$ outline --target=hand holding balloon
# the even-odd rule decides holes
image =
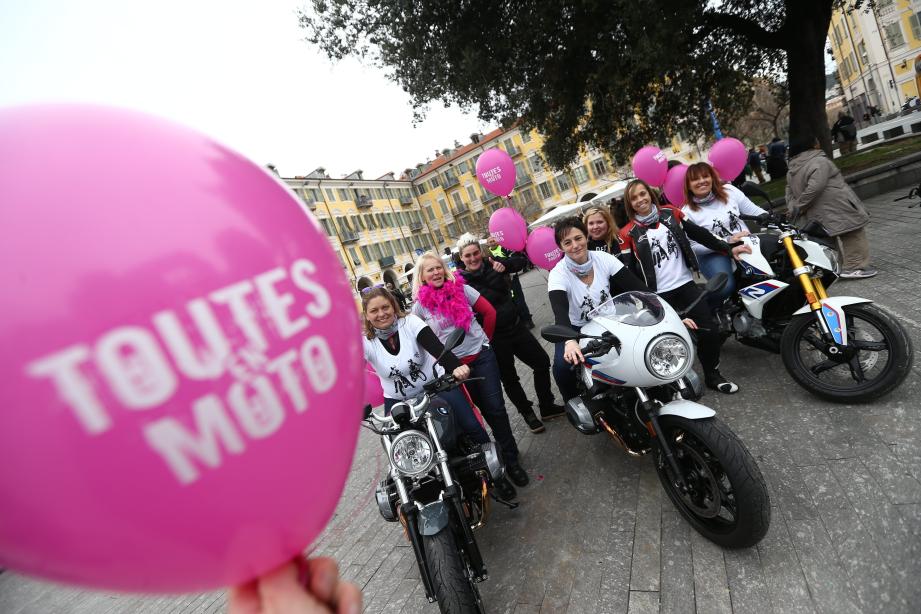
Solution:
[[[300,557],[252,581],[231,590],[228,600],[228,614],[357,614],[361,613],[362,597],[358,586],[340,579],[336,563],[330,558],[317,558],[306,560]]]

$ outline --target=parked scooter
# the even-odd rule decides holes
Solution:
[[[611,298],[589,314],[590,322],[577,331],[567,326],[552,325],[542,329],[542,337],[552,343],[579,340],[586,363],[577,367],[579,396],[566,401],[566,415],[574,427],[584,434],[607,433],[632,456],[651,455],[663,487],[680,513],[698,532],[719,545],[732,548],[751,547],[765,536],[770,522],[770,503],[765,481],[753,457],[731,429],[715,417],[714,410],[693,401],[702,395],[701,381],[691,369],[695,354],[693,341],[680,316],[671,306],[654,294],[631,291]],[[713,292],[726,283],[725,273],[708,281],[707,290]]]
[[[827,289],[837,280],[840,269],[837,250],[820,224],[811,222],[801,229],[782,216],[773,212],[759,218],[741,216],[743,220],[758,222],[765,230],[742,239],[752,248],[752,254],[741,254],[736,269],[738,292],[724,303],[717,313],[722,330],[744,344],[779,353],[788,372],[799,385],[820,397],[836,402],[863,402],[876,399],[898,387],[910,371],[913,361],[912,342],[898,320],[875,305],[872,300],[853,296],[828,296]],[[769,210],[772,202],[759,187],[747,182],[741,189],[747,196],[763,198]]]
[[[504,478],[505,469],[495,443],[475,444],[458,432],[450,408],[435,396],[460,385],[450,372],[438,377],[433,368],[433,377],[424,387],[425,392],[419,399],[394,404],[389,415],[380,409],[365,408],[365,427],[379,435],[390,464],[389,476],[377,486],[376,495],[380,513],[386,521],[402,523],[406,537],[412,546],[428,602],[437,601],[442,614],[474,614],[486,612],[476,584],[489,578],[473,532],[485,524],[490,509],[490,493],[494,482]],[[445,352],[457,347],[464,338],[463,330],[456,330],[446,339]],[[510,507],[518,505],[496,499]]]

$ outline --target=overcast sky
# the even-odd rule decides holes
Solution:
[[[376,70],[350,59],[334,65],[307,44],[297,23],[296,9],[305,3],[300,0],[163,0],[155,3],[126,0],[0,0],[0,106],[40,101],[92,101],[146,110],[199,129],[262,164],[274,163],[284,177],[304,174],[321,165],[335,178],[361,168],[370,179],[391,171],[397,172],[433,156],[435,150],[452,146],[455,138],[466,144],[470,133],[491,128],[456,109],[432,108],[425,122],[414,128],[408,96]]]

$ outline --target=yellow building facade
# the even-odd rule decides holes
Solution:
[[[839,9],[833,13],[828,36],[846,105],[854,117],[860,120],[871,105],[886,114],[898,112],[907,97],[921,96],[921,3],[917,0],[877,0],[874,7],[849,12]]]

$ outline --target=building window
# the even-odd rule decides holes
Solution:
[[[510,138],[503,141],[503,147],[509,155],[515,155],[519,153],[518,149],[511,138]]]
[[[330,226],[329,220],[325,218],[321,218],[319,221],[323,227],[326,235],[331,237],[334,234]]]
[[[516,176],[516,185],[521,185],[530,182],[531,178],[526,169],[525,163],[521,162],[515,162]]]
[[[434,216],[432,210],[431,204],[427,204],[423,207],[426,218],[431,221],[434,220]]]
[[[540,192],[542,199],[549,199],[552,195],[552,191],[550,187],[549,182],[543,182],[537,185]]]
[[[536,173],[543,171],[543,164],[538,154],[534,153],[529,156],[529,161],[531,172]]]
[[[921,13],[914,13],[909,17],[909,21],[912,31],[912,35],[915,40],[921,40]]]
[[[904,44],[905,42],[902,32],[900,23],[897,21],[883,27],[884,29],[887,41],[890,48],[895,48]]]
[[[454,203],[454,206],[457,211],[462,211],[464,207],[461,197],[459,192],[453,192],[451,196]]]
[[[365,262],[370,262],[371,258],[368,247],[364,245],[360,247]]]
[[[531,140],[531,136],[529,131],[520,131],[520,133],[521,139],[523,143],[529,143]]]
[[[348,250],[350,255],[352,259],[352,264],[357,265],[361,264],[361,261],[355,248],[353,247]]]
[[[438,206],[436,209],[439,213],[443,213],[448,211],[448,207],[446,202],[443,198],[439,198],[438,201]]]
[[[869,66],[870,62],[869,61],[866,46],[862,40],[858,45],[858,50],[859,54],[864,66]]]
[[[607,172],[605,160],[602,158],[597,158],[592,161],[592,167],[596,178],[606,174]]]
[[[555,178],[557,185],[558,192],[562,193],[572,189],[572,186],[569,179],[566,175],[560,175]]]
[[[586,183],[589,179],[589,174],[587,169],[584,165],[580,165],[573,169],[573,175],[576,182],[580,185]]]
[[[468,196],[471,203],[477,201],[477,195],[473,184],[465,186]]]
[[[344,201],[351,200],[351,199],[345,189],[338,189],[337,191],[339,196],[339,200]]]

